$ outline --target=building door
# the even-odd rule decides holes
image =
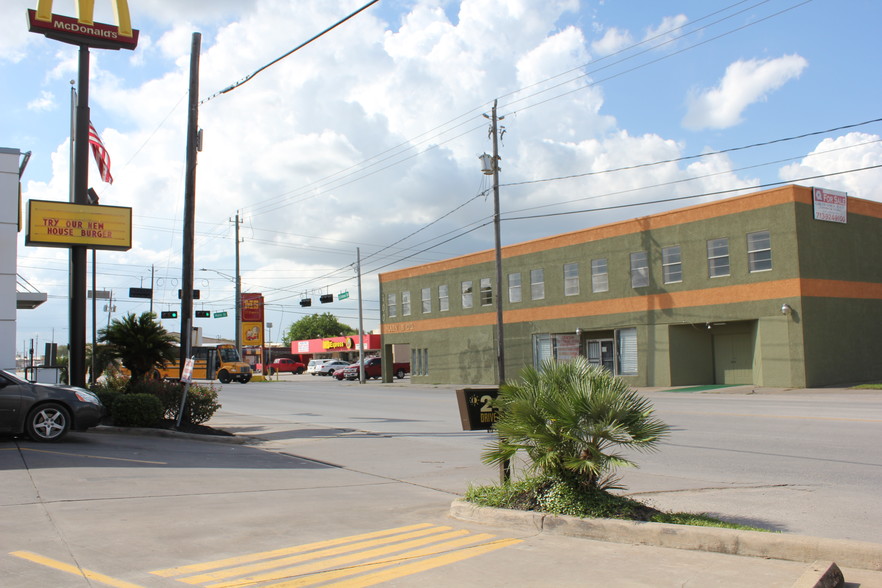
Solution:
[[[587,358],[589,363],[602,366],[607,369],[610,373],[615,373],[615,348],[613,339],[602,339],[598,340],[587,340]]]
[[[714,350],[715,380],[716,384],[736,385],[753,384],[753,348],[751,335],[747,333],[734,333],[732,334],[714,334],[713,339]]]

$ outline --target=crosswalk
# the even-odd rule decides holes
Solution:
[[[493,535],[427,523],[422,523],[228,558],[153,571],[153,575],[184,584],[206,588],[260,587],[301,587],[312,586],[353,588],[371,586],[459,562],[519,543],[521,539],[499,538]],[[141,588],[137,585],[25,552],[14,552],[10,554],[58,570],[86,577],[95,583],[122,588]]]
[[[518,539],[498,539],[493,535],[428,524],[419,524],[374,532],[204,563],[154,571],[156,575],[207,588],[231,588],[239,586],[283,587],[328,586],[352,587],[371,586],[393,579],[450,564],[518,543]]]

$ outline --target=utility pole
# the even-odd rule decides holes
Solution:
[[[237,352],[240,358],[242,357],[241,348],[241,286],[240,263],[240,246],[239,228],[241,221],[237,210],[235,217],[235,288],[235,344]]]
[[[191,329],[193,309],[194,259],[194,249],[197,152],[200,146],[198,123],[199,87],[199,66],[201,42],[201,34],[197,32],[192,34],[189,88],[189,101],[186,154],[185,197],[183,237],[181,307],[181,341],[179,361],[179,377],[182,377],[186,360],[190,357],[192,333]]]
[[[497,350],[497,362],[498,382],[501,386],[505,381],[505,369],[503,311],[503,286],[502,281],[503,277],[502,266],[500,218],[498,134],[497,102],[495,99],[492,111],[491,128],[493,152],[492,157],[493,186],[494,198],[494,219],[496,282],[497,286],[496,298]]]
[[[358,321],[359,343],[359,382],[363,385],[366,381],[364,371],[364,344],[363,317],[362,291],[360,257],[360,248],[357,248],[357,260],[356,264],[358,297]]]

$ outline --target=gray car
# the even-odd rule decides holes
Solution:
[[[105,408],[95,394],[82,388],[70,386],[31,383],[16,376],[8,371],[0,370],[0,433],[18,435],[25,433],[33,440],[51,442],[61,440],[71,429],[82,431],[99,424],[105,412]]]

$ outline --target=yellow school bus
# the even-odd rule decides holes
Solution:
[[[228,383],[234,380],[244,384],[250,381],[252,377],[252,371],[250,365],[242,361],[235,346],[231,344],[221,344],[216,346],[196,347],[191,348],[191,356],[195,357],[192,379],[216,379],[224,384]],[[176,379],[180,377],[180,371],[179,360],[171,361],[156,369],[150,374],[153,379],[162,379],[167,378]]]

